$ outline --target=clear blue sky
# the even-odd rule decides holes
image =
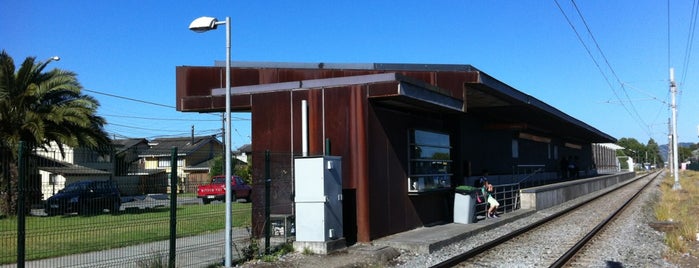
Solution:
[[[188,30],[189,23],[198,16],[232,17],[232,57],[234,61],[324,62],[343,63],[431,63],[470,64],[517,89],[533,96],[582,121],[616,138],[631,137],[645,144],[651,137],[661,144],[667,143],[668,123],[670,117],[669,68],[674,67],[678,90],[678,135],[681,142],[698,142],[699,108],[697,50],[690,40],[693,2],[688,0],[668,1],[625,1],[579,0],[575,2],[587,24],[587,28],[570,0],[554,0],[413,1],[140,1],[16,1],[0,0],[0,49],[5,49],[19,65],[28,55],[43,60],[58,54],[62,60],[48,65],[76,72],[87,93],[100,100],[99,114],[108,120],[106,130],[116,138],[137,137],[187,136],[194,124],[197,136],[221,133],[221,114],[182,113],[175,111],[175,66],[209,66],[225,58],[225,33],[224,29],[200,34]],[[250,118],[248,114],[233,114],[233,148],[250,142]],[[104,95],[109,94],[167,106],[166,107]]]

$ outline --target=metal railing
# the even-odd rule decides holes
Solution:
[[[534,186],[543,184],[543,180],[538,176],[535,175],[542,173],[545,169],[545,165],[539,164],[534,164],[532,165],[517,165],[513,167],[513,176],[520,176],[518,183],[521,187],[522,185],[527,186]]]
[[[520,187],[519,183],[513,183],[511,184],[493,185],[494,191],[493,195],[500,204],[497,210],[498,213],[506,213],[515,211],[521,207],[520,192]],[[476,212],[476,219],[478,220],[486,218],[486,212],[488,208],[487,200],[481,200],[484,201],[476,205],[475,214]]]

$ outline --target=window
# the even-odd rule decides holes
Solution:
[[[158,158],[158,167],[171,167],[171,158],[169,157],[162,157]],[[178,157],[177,160],[177,164],[179,167],[183,167],[184,165],[184,159]]]
[[[410,156],[408,187],[408,192],[421,192],[451,189],[452,164],[450,138],[448,134],[434,132],[422,130],[411,130],[410,135],[409,158]]]

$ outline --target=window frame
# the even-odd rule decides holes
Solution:
[[[451,190],[453,173],[453,164],[451,135],[447,132],[422,129],[410,129],[408,132],[408,163],[407,190],[409,194],[418,194]],[[432,157],[426,157],[423,153],[422,148],[429,148]],[[443,152],[447,150],[446,159]],[[441,138],[435,142],[434,138]],[[431,136],[431,139],[425,139]]]

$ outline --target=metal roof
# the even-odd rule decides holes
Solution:
[[[464,112],[503,123],[511,128],[518,128],[545,134],[555,135],[574,142],[591,142],[595,143],[616,142],[615,138],[589,125],[534,97],[516,89],[469,65],[460,64],[360,63],[322,63],[246,62],[233,62],[232,67],[243,70],[248,69],[267,70],[271,72],[300,70],[303,74],[316,73],[321,76],[329,73],[333,78],[326,78],[269,83],[232,87],[232,95],[251,94],[266,92],[328,87],[394,81],[400,82],[408,87],[418,85],[419,91],[414,91],[412,95],[406,91],[381,99],[382,102],[401,106],[422,104],[431,102],[438,105],[429,107],[445,108],[447,112],[453,112],[459,108]],[[456,86],[453,82],[463,82],[464,95],[454,98],[437,86],[446,80],[454,95]],[[219,88],[211,91],[212,97],[225,95],[225,89]],[[428,81],[412,77],[407,77],[401,74],[409,74],[432,80]],[[215,66],[222,67],[225,63],[217,61]],[[436,80],[435,77],[445,74],[443,80]]]

